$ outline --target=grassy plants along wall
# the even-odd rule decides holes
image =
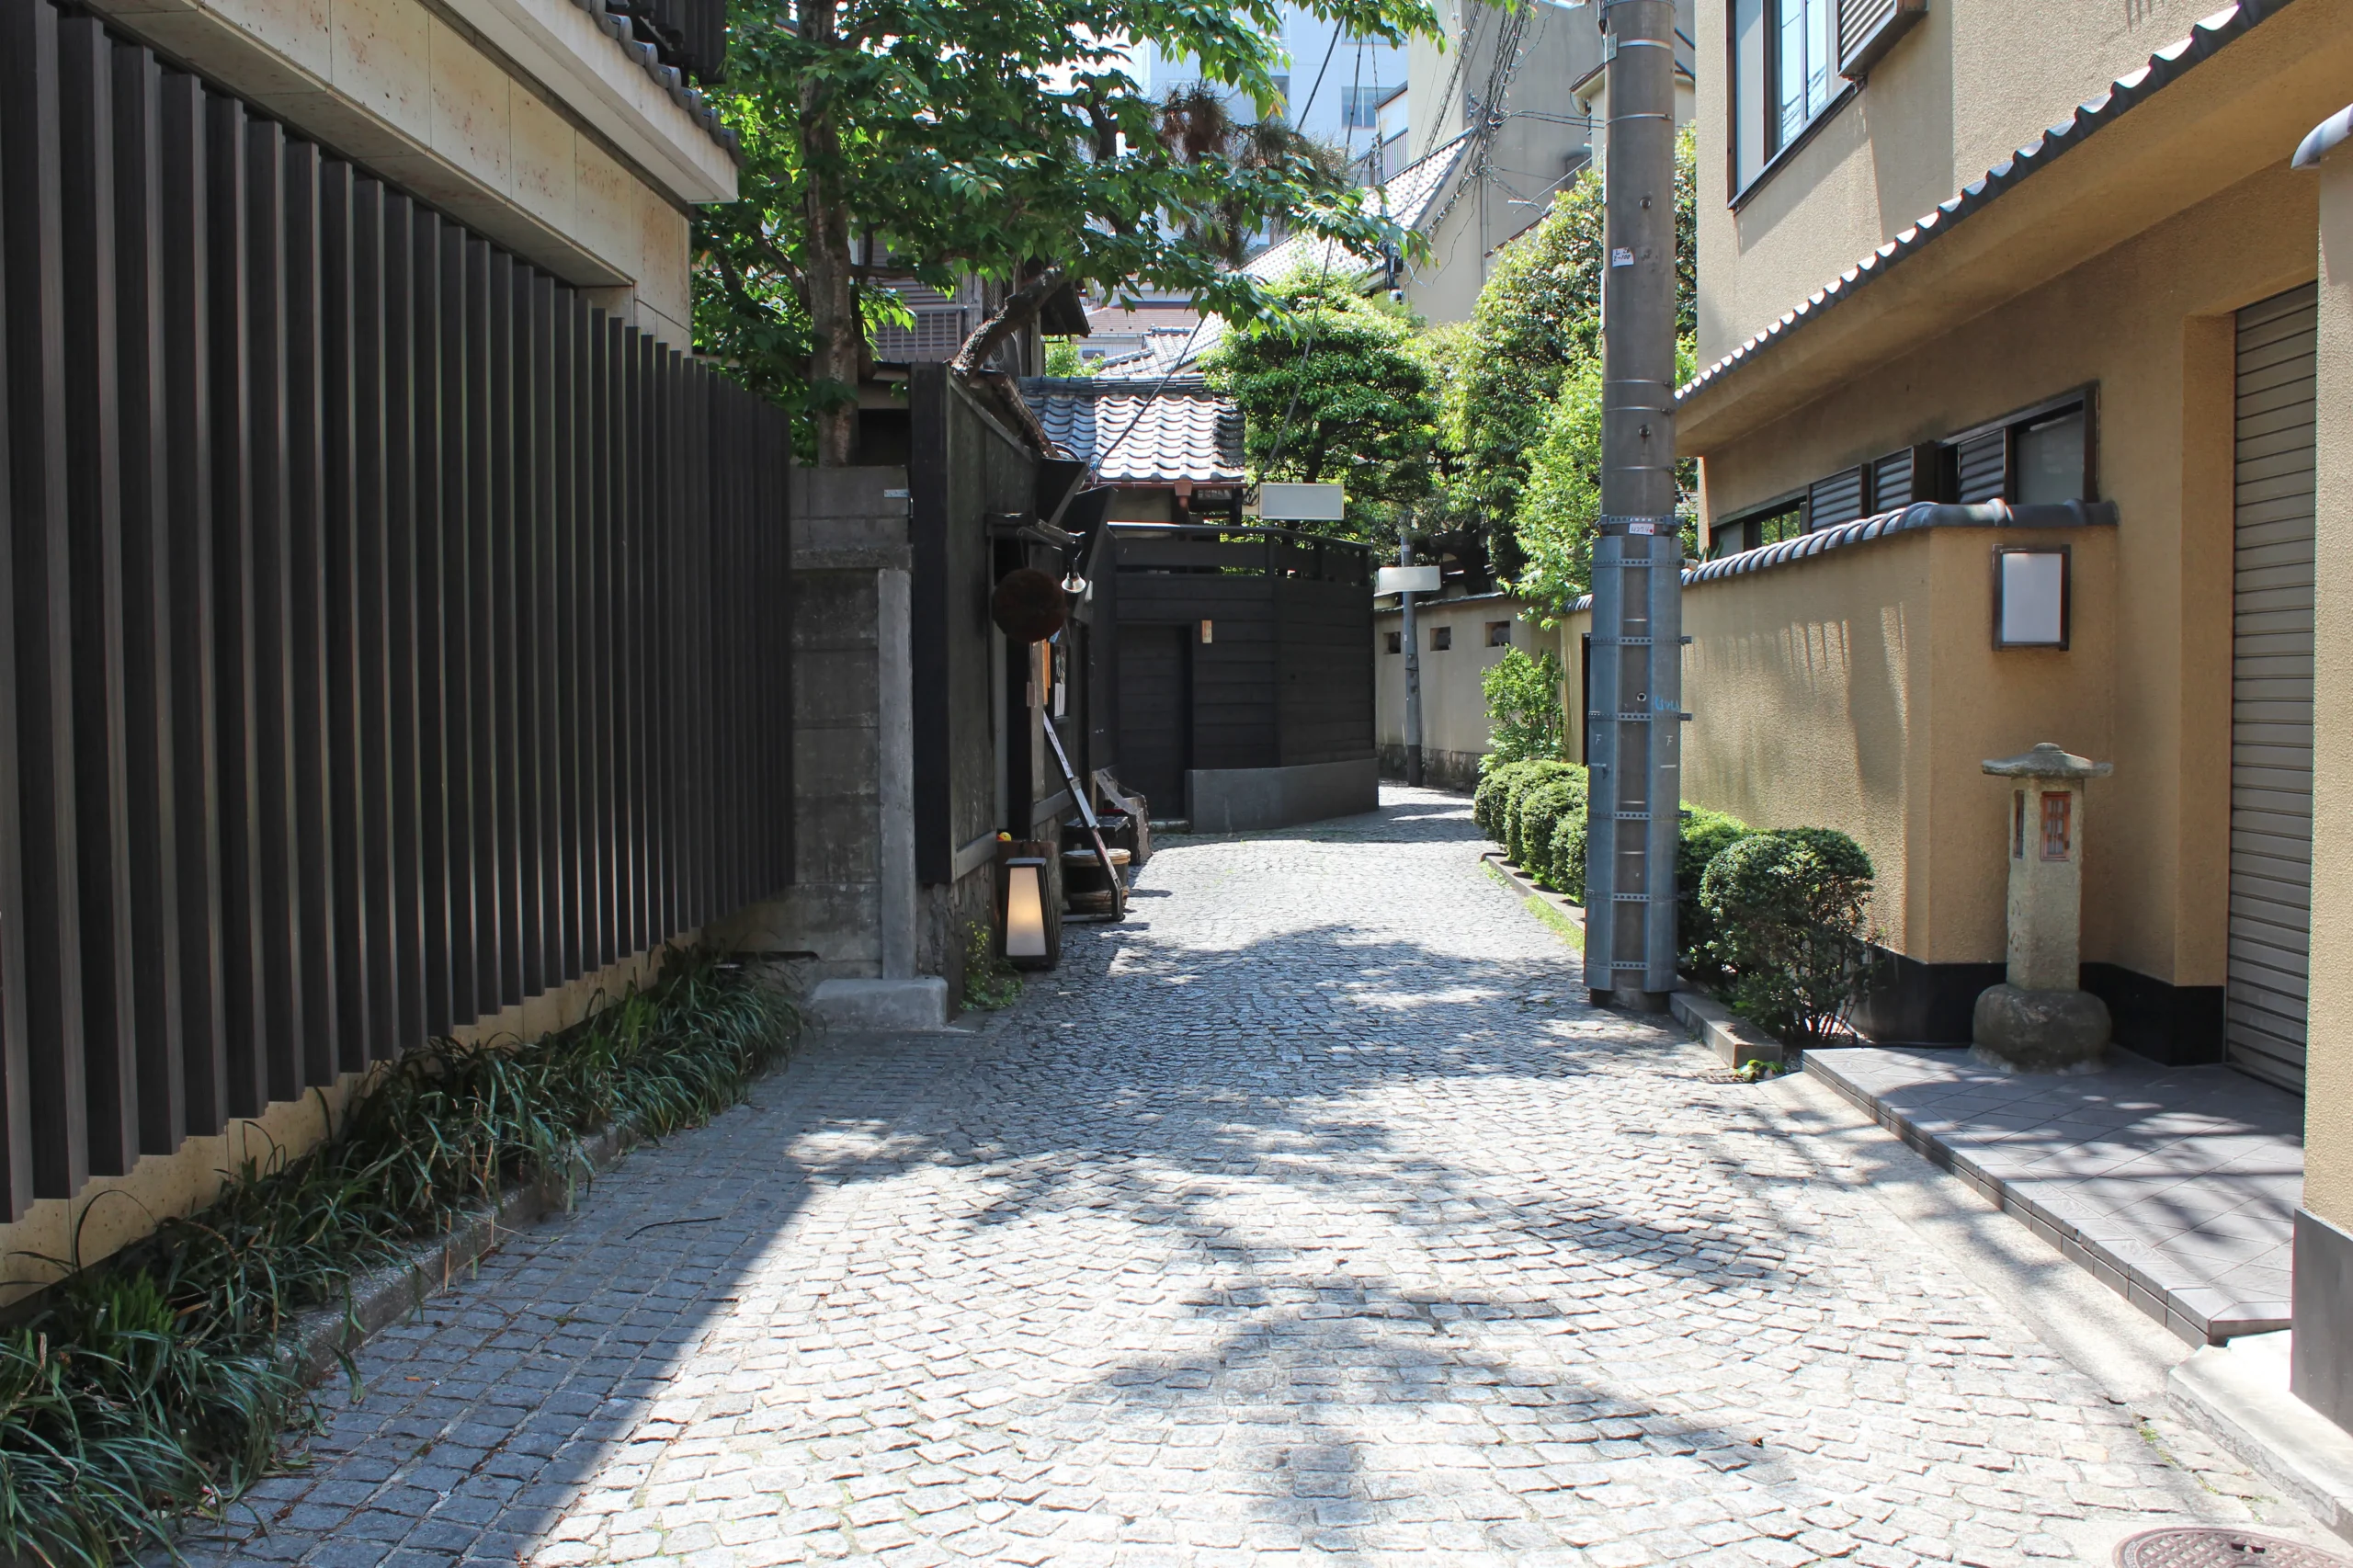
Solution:
[[[210,1208],[165,1222],[153,1236],[59,1284],[34,1313],[0,1335],[0,1551],[33,1562],[96,1568],[166,1540],[175,1513],[221,1507],[268,1469],[281,1430],[308,1417],[307,1395],[280,1351],[280,1337],[300,1312],[348,1301],[352,1281],[532,1176],[563,1167],[578,1140],[618,1122],[653,1137],[700,1123],[732,1104],[790,1044],[798,1027],[789,1003],[711,949],[674,951],[652,983],[631,990],[572,1028],[529,1043],[436,1041],[392,1062],[353,1100],[341,1129],[317,1150],[274,1168],[247,1165]]]

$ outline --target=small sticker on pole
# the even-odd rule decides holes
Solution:
[[[1631,267],[1635,259],[1633,249],[1618,247],[1612,249],[1610,255],[1610,263],[1613,267]]]

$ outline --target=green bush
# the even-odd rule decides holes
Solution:
[[[1717,936],[1715,921],[1700,894],[1706,868],[1725,849],[1756,832],[1737,819],[1711,810],[1687,806],[1688,814],[1681,824],[1677,861],[1678,967],[1684,974],[1701,979],[1717,978],[1721,967],[1714,950]]]
[[[1698,895],[1703,871],[1717,852],[1754,831],[1729,815],[1687,805],[1679,831],[1677,872],[1678,897],[1679,966],[1687,972],[1707,972],[1710,961],[1705,945],[1714,927]],[[1552,829],[1548,858],[1555,887],[1571,897],[1582,899],[1586,874],[1587,817],[1581,801],[1578,812],[1562,816]]]
[[[1836,830],[1802,828],[1756,833],[1730,844],[1709,863],[1700,881],[1700,901],[1715,927],[1711,950],[1733,980],[1732,997],[1736,1009],[1802,1049],[1822,1044],[1859,996],[1866,981],[1867,912],[1875,873],[1867,853],[1847,835]]]
[[[1581,801],[1581,810],[1563,815],[1553,826],[1547,857],[1558,890],[1582,905],[1584,902],[1588,815]]]
[[[434,1040],[394,1060],[355,1098],[332,1139],[295,1161],[246,1165],[208,1209],[164,1222],[151,1237],[66,1279],[31,1313],[0,1334],[0,1558],[99,1568],[148,1545],[168,1548],[172,1513],[224,1506],[270,1466],[281,1427],[307,1417],[307,1397],[280,1355],[280,1335],[301,1312],[349,1301],[350,1283],[528,1176],[568,1171],[578,1138],[620,1121],[653,1138],[700,1122],[743,1097],[752,1079],[786,1050],[796,1029],[790,1005],[713,950],[673,953],[657,977],[562,1032],[517,1046]]]
[[[1508,860],[1528,869],[1530,848],[1523,835],[1522,814],[1527,798],[1544,785],[1563,778],[1575,778],[1582,786],[1586,770],[1576,765],[1555,762],[1533,762],[1526,764],[1506,790],[1503,821],[1504,832],[1502,842]]]
[[[1565,722],[1561,695],[1565,673],[1558,653],[1547,648],[1534,657],[1515,647],[1481,675],[1482,687],[1490,724],[1490,750],[1482,762],[1483,772],[1525,760],[1555,760],[1561,756],[1565,737]]]
[[[1506,837],[1504,816],[1510,785],[1529,764],[1516,762],[1491,767],[1483,762],[1483,772],[1473,792],[1473,821],[1482,835],[1500,844]]]
[[[1557,823],[1571,816],[1582,816],[1586,809],[1586,789],[1585,778],[1563,777],[1546,780],[1524,795],[1519,810],[1519,837],[1526,854],[1516,862],[1541,885],[1566,892],[1553,876],[1551,847]]]

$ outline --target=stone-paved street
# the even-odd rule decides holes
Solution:
[[[976,1029],[815,1045],[711,1129],[631,1156],[574,1216],[530,1232],[360,1357],[366,1402],[334,1397],[308,1471],[265,1484],[231,1534],[189,1543],[198,1562],[766,1564],[811,1561],[1088,1564],[1688,1564],[1781,1568],[1829,1558],[1889,1568],[1931,1560],[1989,1568],[2080,1555],[2086,1531],[2192,1516],[2243,1518],[2249,1483],[2207,1449],[2112,1402],[1868,1194],[1779,1131],[1777,1089],[1733,1084],[1677,1031],[1586,1008],[1571,949],[1484,873],[1462,800],[1394,790],[1382,814],[1250,840],[1176,840],[1147,867],[1126,926],[1072,928],[1064,969]]]

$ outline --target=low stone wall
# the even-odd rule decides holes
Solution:
[[[1193,770],[1187,775],[1192,830],[1199,833],[1258,831],[1375,811],[1379,805],[1379,776],[1374,758],[1269,768]]]
[[[1486,754],[1483,752],[1445,751],[1424,748],[1423,756],[1425,786],[1469,793],[1476,788]],[[1401,782],[1406,778],[1404,748],[1402,744],[1384,744],[1378,748],[1377,758],[1381,778]]]

